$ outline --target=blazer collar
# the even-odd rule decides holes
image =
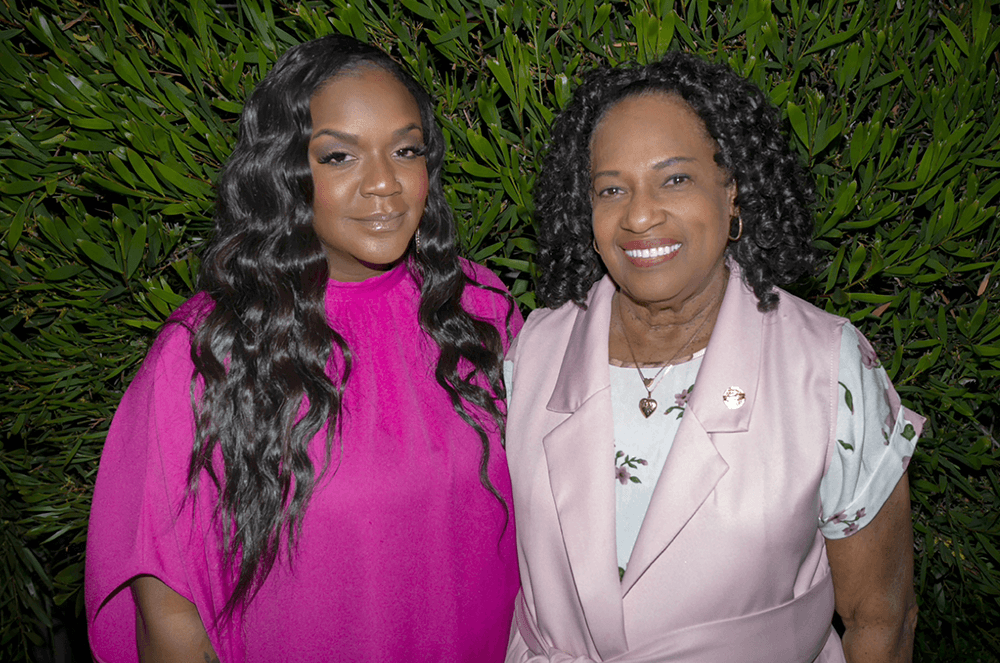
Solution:
[[[552,412],[571,413],[577,411],[593,394],[610,387],[609,355],[608,350],[612,300],[617,289],[610,277],[605,276],[593,286],[588,294],[587,309],[577,307],[576,316],[554,389],[546,408]]]
[[[725,296],[697,380],[697,385],[688,406],[709,433],[746,431],[754,408],[760,368],[763,316],[756,308],[757,298],[743,282],[739,267],[730,260],[730,275]],[[608,347],[612,303],[616,288],[610,277],[606,276],[593,286],[588,296],[587,309],[578,309],[554,390],[546,406],[551,412],[572,413],[597,392],[610,386]],[[734,388],[729,398],[723,398],[729,389]],[[740,392],[743,398],[742,405],[738,404]],[[731,409],[726,402],[738,407]]]
[[[706,351],[688,407],[708,433],[723,432],[747,432],[755,404],[760,370],[764,317],[757,309],[757,297],[743,282],[739,268],[735,263],[729,262],[730,276],[719,314]]]

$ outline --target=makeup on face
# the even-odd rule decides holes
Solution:
[[[599,252],[610,275],[625,295],[636,302],[680,306],[689,298],[710,288],[725,287],[724,257],[730,220],[734,215],[735,186],[715,161],[717,147],[699,117],[679,96],[662,93],[649,93],[621,100],[606,113],[595,129],[591,141],[593,231]]]
[[[309,163],[314,183],[313,226],[326,252],[331,278],[342,281],[361,281],[388,270],[405,255],[423,213],[428,186],[422,122],[417,102],[403,84],[388,72],[373,65],[366,65],[336,76],[317,91],[310,103],[313,127],[309,148]]]

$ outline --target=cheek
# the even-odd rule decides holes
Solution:
[[[427,197],[429,188],[429,178],[426,169],[421,169],[418,175],[415,188],[416,189],[417,199],[420,203],[423,207]]]
[[[343,210],[345,203],[344,191],[342,191],[343,185],[339,186],[337,182],[329,178],[318,177],[314,175],[313,180],[314,187],[313,206],[314,215],[323,215],[338,214]]]
[[[613,225],[605,218],[605,214],[595,211],[592,216],[592,230],[599,250],[603,253],[607,250],[607,245],[614,241],[614,230]]]
[[[313,209],[315,214],[319,214],[326,210],[330,205],[329,190],[323,187],[316,187],[314,192]]]

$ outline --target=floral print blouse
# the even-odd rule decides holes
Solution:
[[[821,512],[818,516],[818,525],[826,539],[835,539],[850,536],[871,522],[892,491],[908,465],[917,441],[914,427],[904,419],[902,406],[869,342],[851,324],[844,324],[840,355],[837,443],[827,471],[820,484]],[[615,439],[616,525],[619,570],[623,573],[633,548],[659,476],[671,448],[690,396],[697,387],[697,376],[704,354],[702,350],[689,361],[671,367],[655,387],[652,396],[658,403],[656,411],[648,418],[643,417],[637,406],[639,399],[647,396],[635,368],[610,366]],[[643,370],[646,377],[654,377],[658,368]]]

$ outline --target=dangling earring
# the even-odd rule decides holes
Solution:
[[[414,242],[415,250],[418,254],[422,252],[422,248],[421,235],[420,228],[418,227],[414,235]]]
[[[741,215],[739,215],[736,217],[738,221],[738,231],[737,236],[733,237],[730,229],[730,234],[728,235],[728,239],[733,242],[737,241],[742,237],[743,231],[743,224]]]

